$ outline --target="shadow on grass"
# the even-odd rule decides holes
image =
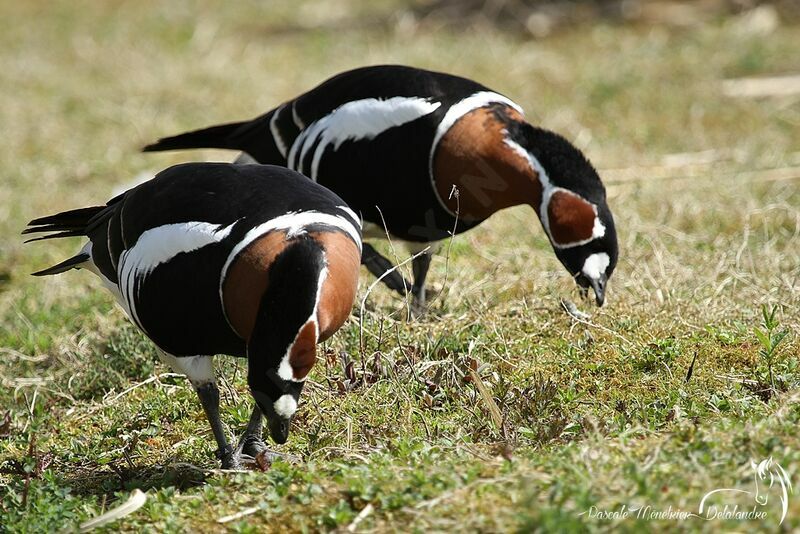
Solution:
[[[111,495],[116,492],[137,489],[144,491],[172,487],[179,490],[184,490],[203,485],[209,476],[209,471],[188,463],[174,463],[166,465],[157,464],[132,467],[112,467],[90,472],[83,472],[70,476],[61,478],[61,482],[72,488],[72,493],[78,495]]]

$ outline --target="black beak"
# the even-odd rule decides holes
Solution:
[[[594,291],[596,303],[598,307],[602,306],[604,302],[607,277],[603,272],[598,279],[589,279],[589,282]]]

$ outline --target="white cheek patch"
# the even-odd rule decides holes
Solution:
[[[278,400],[274,402],[273,406],[276,413],[280,416],[287,419],[294,415],[297,409],[297,403],[292,395],[288,394],[283,394]]]
[[[596,253],[591,255],[586,259],[582,268],[582,273],[590,279],[597,280],[604,274],[606,269],[610,263],[610,258],[608,254],[604,253]]]

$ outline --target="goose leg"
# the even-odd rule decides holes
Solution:
[[[214,455],[221,461],[223,469],[237,469],[241,467],[239,450],[234,450],[229,443],[225,434],[220,417],[219,406],[220,397],[213,369],[213,356],[203,356],[176,357],[159,349],[158,353],[162,361],[175,371],[186,375],[196,392],[211,427],[218,448]]]
[[[269,450],[262,438],[262,413],[257,405],[255,406],[245,431],[240,440],[236,451],[240,453],[241,460],[246,462],[250,461],[254,462],[260,454],[269,464],[277,459],[293,460],[293,457]]]
[[[371,273],[378,278],[394,267],[391,261],[386,258],[379,253],[369,244],[363,243],[362,257],[361,263],[366,266]],[[405,296],[407,291],[411,290],[412,286],[396,269],[383,278],[382,281],[387,287]]]
[[[207,418],[211,426],[218,448],[214,455],[221,461],[222,469],[237,469],[241,468],[240,449],[234,450],[228,442],[221,421],[219,411],[219,391],[215,382],[211,381],[194,387],[197,393]]]
[[[414,298],[414,305],[417,311],[424,311],[426,304],[426,290],[425,283],[431,262],[432,252],[429,250],[412,259],[412,269],[414,277],[414,283],[412,287],[412,294]]]
[[[244,433],[241,438],[237,449],[241,449],[243,453],[254,458],[260,453],[267,449],[262,437],[262,414],[258,406],[255,406],[251,414],[250,419]]]

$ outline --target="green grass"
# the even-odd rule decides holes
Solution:
[[[797,366],[800,295],[800,170],[800,99],[748,100],[722,97],[721,79],[798,72],[800,28],[786,24],[767,37],[743,34],[727,20],[680,29],[600,25],[567,31],[537,42],[483,27],[459,29],[395,14],[394,2],[369,3],[352,0],[318,8],[307,2],[243,3],[179,2],[8,2],[0,5],[0,125],[0,409],[0,530],[33,532],[71,528],[124,501],[135,487],[147,491],[148,503],[107,530],[309,531],[347,528],[367,506],[359,531],[557,531],[657,529],[775,531],[800,527],[800,496],[792,495],[782,528],[777,492],[771,492],[765,520],[598,519],[585,512],[643,506],[696,512],[701,496],[715,488],[752,489],[751,463],[771,456],[800,484],[800,373]],[[574,139],[602,171],[618,225],[622,255],[603,309],[581,302],[529,209],[510,209],[451,243],[449,262],[440,254],[429,279],[440,292],[425,319],[406,321],[403,303],[381,287],[369,294],[361,348],[359,318],[354,316],[330,342],[311,374],[289,442],[277,449],[301,457],[299,464],[279,462],[266,472],[233,474],[216,471],[211,434],[191,387],[160,364],[150,343],[131,326],[89,273],[79,272],[39,280],[27,275],[76,251],[79,241],[22,246],[19,232],[32,217],[99,202],[139,174],[190,158],[231,158],[219,151],[142,156],[136,148],[163,135],[257,114],[340,71],[366,63],[404,63],[459,73],[479,80],[523,104],[531,120]],[[225,420],[231,433],[243,431],[249,412],[244,362],[219,359]],[[789,333],[768,360],[759,354],[763,304]],[[504,419],[498,427],[469,374],[476,367]],[[592,314],[587,324],[574,320],[562,310],[562,296]],[[216,520],[254,506],[256,512],[222,525]],[[345,378],[341,353],[354,363],[355,381]],[[373,280],[364,273],[358,302]],[[752,507],[745,497],[724,502]]]

